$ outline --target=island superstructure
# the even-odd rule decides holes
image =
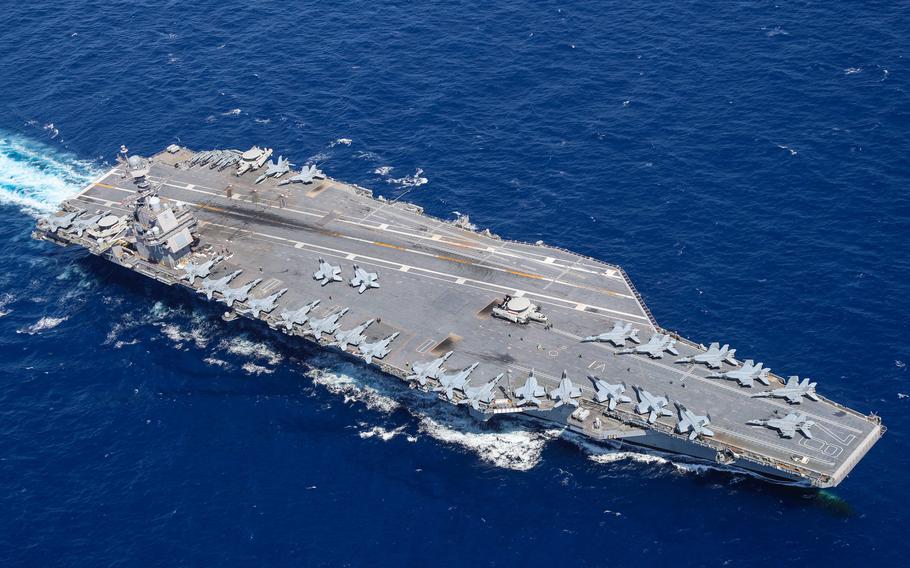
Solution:
[[[857,412],[818,395],[815,381],[769,372],[752,353],[744,361],[726,344],[699,345],[659,326],[623,268],[547,245],[516,242],[426,215],[418,205],[372,197],[371,190],[330,179],[312,165],[295,173],[286,159],[271,160],[271,149],[195,151],[174,145],[148,159],[123,153],[118,164],[38,224],[34,237],[63,245],[74,245],[164,284],[181,286],[227,306],[226,320],[241,316],[260,321],[278,331],[343,352],[417,388],[437,392],[442,403],[458,404],[483,421],[517,415],[548,426],[557,425],[597,442],[632,450],[664,452],[744,470],[774,481],[820,487],[838,485],[885,431],[878,417]]]

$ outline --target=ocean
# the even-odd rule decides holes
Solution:
[[[633,2],[235,2],[64,2],[4,3],[0,39],[0,543],[0,566],[590,566],[671,564],[678,566],[905,565],[910,409],[908,362],[910,195],[910,11],[904,2]],[[480,426],[462,412],[356,364],[246,322],[223,323],[220,308],[82,253],[31,240],[35,220],[110,166],[121,144],[142,155],[174,143],[195,148],[270,146],[296,163],[317,162],[328,175],[419,204],[431,214],[451,220],[459,213],[505,237],[563,247],[625,267],[661,325],[700,342],[723,341],[780,373],[813,377],[822,394],[858,410],[880,414],[889,431],[841,486],[825,492],[774,486],[744,475],[593,446],[555,431]]]

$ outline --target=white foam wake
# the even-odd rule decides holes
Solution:
[[[78,159],[59,150],[14,134],[10,134],[0,131],[0,204],[16,205],[28,213],[34,215],[55,210],[63,201],[73,196],[92,179],[101,173],[94,162]]]
[[[485,427],[469,416],[464,410],[439,401],[434,394],[408,389],[404,384],[351,364],[325,361],[332,369],[316,368],[307,373],[315,382],[334,394],[343,397],[345,403],[360,403],[373,410],[389,415],[404,407],[416,419],[419,432],[432,438],[461,448],[475,454],[481,460],[501,468],[523,471],[531,469],[539,463],[546,442],[560,435],[560,430],[538,431],[513,422],[501,425],[491,424]],[[369,424],[361,424],[360,438],[389,441],[403,434],[410,443],[418,437],[405,431],[408,427],[399,425],[391,427]]]

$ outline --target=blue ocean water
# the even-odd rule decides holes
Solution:
[[[273,3],[199,0],[195,2],[6,2],[0,30],[0,514],[0,563],[5,566],[421,565],[734,565],[906,563],[909,399],[907,330],[910,311],[909,12],[902,2],[579,3],[539,1]],[[473,222],[510,238],[560,245],[626,267],[660,323],[699,341],[724,340],[780,372],[814,377],[825,395],[859,410],[882,414],[889,432],[839,488],[821,492],[771,486],[743,476],[587,447],[573,440],[516,428],[482,429],[463,415],[361,367],[243,322],[223,323],[216,308],[90,257],[29,239],[35,216],[53,207],[110,164],[120,144],[148,154],[174,141],[196,148],[271,145],[297,163],[316,159],[330,175],[418,203],[440,218],[468,212]]]

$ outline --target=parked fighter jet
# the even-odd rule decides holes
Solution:
[[[267,166],[267,170],[256,179],[255,183],[257,184],[269,177],[279,178],[290,170],[291,165],[288,159],[285,159],[281,156],[279,156],[276,163],[270,160]]]
[[[290,311],[285,311],[280,314],[282,320],[279,325],[283,325],[288,333],[293,330],[294,325],[304,325],[308,320],[308,313],[320,303],[320,300],[315,300],[296,310]]]
[[[342,280],[340,275],[341,267],[332,265],[321,258],[318,259],[319,266],[318,270],[313,274],[313,278],[318,281],[324,286],[331,282],[337,282]]]
[[[191,285],[194,284],[196,277],[204,278],[209,275],[213,266],[221,260],[222,256],[217,256],[203,263],[189,262],[184,268],[184,273],[181,277],[181,279],[187,279]]]
[[[81,209],[80,211],[71,212],[60,215],[55,214],[42,219],[43,223],[47,226],[47,230],[55,234],[59,229],[66,229],[70,227],[76,217],[82,213]]]
[[[254,318],[258,318],[261,312],[270,313],[277,305],[277,300],[288,291],[288,288],[284,288],[268,296],[256,299],[248,298],[246,302],[250,312]]]
[[[721,347],[719,343],[715,342],[711,344],[706,352],[697,354],[693,356],[678,359],[675,363],[705,363],[708,367],[717,369],[721,368],[724,362],[734,365],[738,365],[738,361],[734,357],[736,349],[730,349],[729,345],[725,344]]]
[[[807,397],[815,401],[820,400],[815,391],[817,383],[812,382],[807,378],[800,381],[798,376],[790,376],[784,387],[755,393],[750,396],[754,398],[762,397],[785,398],[789,404],[800,404],[803,396]]]
[[[632,402],[632,399],[624,394],[626,387],[622,384],[611,384],[590,375],[587,377],[594,383],[595,389],[595,397],[598,402],[602,403],[609,400],[608,405],[609,410],[614,410],[619,403],[627,403]]]
[[[374,358],[383,359],[390,351],[389,346],[391,342],[395,340],[401,333],[396,332],[384,339],[371,343],[363,342],[358,346],[358,350],[366,363],[370,364]]]
[[[665,334],[655,333],[649,340],[647,344],[621,350],[616,353],[621,354],[628,354],[635,353],[646,354],[652,358],[662,358],[665,351],[675,355],[680,355],[675,348],[676,340]]]
[[[345,350],[348,345],[358,346],[366,339],[363,333],[374,321],[374,319],[369,319],[363,323],[349,330],[340,330],[334,333],[335,343],[334,341],[331,345],[339,347],[341,350]]]
[[[745,423],[754,426],[761,426],[777,430],[782,438],[793,438],[797,430],[808,439],[814,438],[809,428],[816,423],[809,419],[803,412],[788,413],[784,418],[775,418],[751,420]]]
[[[454,396],[454,389],[463,390],[469,381],[470,374],[475,370],[479,363],[476,362],[468,367],[455,373],[449,374],[442,373],[439,377],[439,386],[434,390],[437,392],[444,392],[449,400],[453,400]]]
[[[549,398],[555,401],[554,408],[568,404],[577,407],[579,403],[576,399],[581,396],[582,392],[580,388],[574,385],[567,375],[567,371],[564,370],[560,381],[557,387],[551,390],[548,394]]]
[[[378,277],[378,273],[369,272],[361,268],[357,265],[354,265],[354,275],[349,282],[352,287],[359,288],[358,292],[362,294],[366,290],[370,288],[379,288]]]
[[[319,319],[309,319],[309,329],[307,333],[311,334],[317,341],[321,338],[323,333],[330,334],[334,334],[340,327],[338,320],[349,311],[348,307]]]
[[[203,159],[207,157],[212,151],[202,151],[204,152],[199,152],[194,155],[191,159],[189,163],[190,166],[196,165],[198,163]]]
[[[230,288],[226,287],[220,291],[222,296],[222,300],[228,307],[232,307],[235,301],[243,302],[247,300],[250,291],[263,280],[258,278],[238,288]]]
[[[445,372],[443,365],[446,361],[453,353],[453,351],[449,351],[440,357],[425,363],[411,363],[412,374],[407,377],[408,381],[416,380],[421,386],[425,386],[428,380],[433,379],[438,379],[441,374]]]
[[[770,385],[768,377],[770,369],[764,369],[762,363],[755,364],[753,360],[749,359],[744,362],[743,367],[733,370],[709,375],[710,378],[720,378],[732,380],[736,380],[740,386],[752,388],[755,379],[766,385]]]
[[[676,402],[676,406],[679,412],[679,420],[676,427],[677,432],[684,434],[689,432],[688,440],[695,440],[699,435],[704,436],[713,436],[714,432],[706,427],[711,423],[710,416],[703,416],[695,414],[680,403]]]
[[[221,278],[213,280],[211,277],[207,277],[202,281],[202,285],[198,292],[206,295],[207,299],[211,300],[215,292],[223,293],[229,282],[243,272],[239,269]]]
[[[480,411],[480,403],[488,404],[492,401],[493,395],[493,391],[499,380],[503,377],[503,373],[501,373],[480,387],[471,387],[468,383],[464,386],[463,391],[466,397],[459,402],[459,404],[470,404],[476,410]]]
[[[70,232],[77,235],[78,237],[82,237],[85,231],[95,226],[106,214],[100,212],[92,215],[82,215],[74,219],[71,224],[67,229]]]
[[[639,402],[636,406],[636,412],[640,414],[648,414],[647,422],[653,423],[657,420],[658,416],[671,416],[674,414],[665,408],[668,404],[667,397],[656,396],[639,387],[633,387],[638,396]]]
[[[304,166],[300,173],[281,182],[277,185],[281,186],[293,183],[309,184],[318,179],[325,179],[325,175],[314,165]]]
[[[543,386],[539,385],[532,369],[529,374],[523,386],[515,390],[514,394],[518,399],[517,406],[523,406],[529,402],[539,407],[542,402],[539,397],[545,396],[546,392]]]
[[[608,332],[593,336],[589,336],[583,339],[582,342],[608,342],[617,347],[624,347],[627,339],[639,345],[638,329],[634,328],[631,323],[624,324],[619,321],[615,321],[612,329]]]

